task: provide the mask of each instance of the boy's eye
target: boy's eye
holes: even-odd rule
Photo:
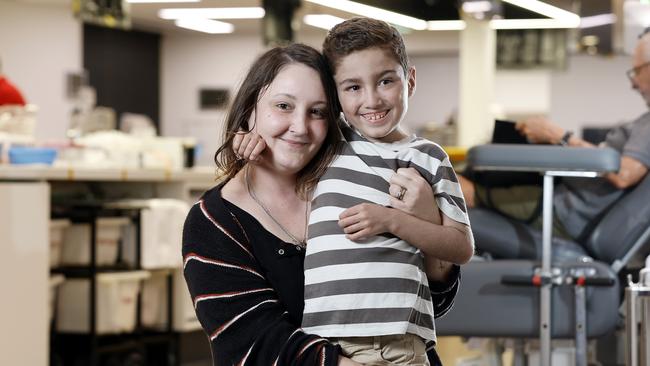
[[[393,82],[391,79],[384,79],[380,81],[380,85],[387,85]]]

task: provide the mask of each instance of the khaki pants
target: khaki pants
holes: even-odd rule
[[[392,335],[372,337],[350,337],[332,338],[330,341],[341,346],[343,355],[355,361],[368,366],[429,366],[425,344],[421,338],[412,334],[406,334],[402,335]]]

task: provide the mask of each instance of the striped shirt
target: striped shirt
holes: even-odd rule
[[[382,234],[358,243],[348,240],[338,224],[338,217],[344,210],[361,203],[389,204],[389,180],[398,168],[414,167],[431,184],[438,207],[447,217],[469,226],[467,212],[459,183],[447,155],[441,147],[427,140],[413,136],[396,143],[371,143],[347,126],[341,126],[345,141],[341,152],[320,180],[314,193],[309,223],[307,252],[305,259],[305,303],[302,326],[306,332],[327,337],[375,336],[412,333],[435,343],[434,310],[421,252],[417,248],[390,234]]]

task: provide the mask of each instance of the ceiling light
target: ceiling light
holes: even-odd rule
[[[577,28],[580,23],[580,17],[576,14],[538,0],[503,0],[503,1],[511,4],[545,16],[557,20],[561,20],[571,26],[558,27],[561,28]]]
[[[586,17],[582,17],[580,23],[580,28],[591,28],[610,24],[614,24],[617,18],[614,14],[608,13],[610,14],[603,14],[592,16]]]
[[[208,19],[204,19],[193,17],[189,18],[183,18],[175,20],[175,24],[179,27],[201,32],[212,34],[218,34],[231,33],[234,31],[234,27],[232,24],[224,22]]]
[[[351,13],[381,20],[407,28],[418,30],[423,30],[427,29],[427,22],[424,20],[408,16],[398,13],[375,7],[348,0],[305,0],[308,2],[314,3],[319,5],[336,9]]]
[[[487,0],[482,1],[467,1],[463,2],[462,6],[462,10],[466,13],[486,13],[492,10],[492,2]]]
[[[444,21],[427,21],[427,30],[432,31],[442,31],[461,30],[465,29],[466,25],[464,21],[460,20],[448,20]]]
[[[303,17],[303,22],[311,26],[320,28],[328,30],[340,23],[345,19],[334,16],[327,14],[308,14]]]
[[[258,7],[233,7],[231,8],[171,8],[158,10],[158,16],[163,19],[176,19],[194,17],[208,19],[256,19],[263,18],[265,14],[264,8]]]
[[[575,22],[556,19],[495,19],[490,21],[490,26],[494,29],[540,29],[563,28],[576,28]]]
[[[134,4],[135,3],[188,3],[199,2],[202,0],[126,0],[126,2]]]

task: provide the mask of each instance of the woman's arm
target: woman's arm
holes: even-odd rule
[[[240,365],[247,364],[309,365],[324,365],[332,366],[340,364],[338,349],[320,337],[304,333],[288,319],[286,309],[278,300],[276,293],[265,278],[250,249],[228,220],[229,214],[220,217],[209,214],[201,200],[192,209],[185,223],[183,239],[184,274],[195,308],[196,314],[210,341],[214,364]]]

